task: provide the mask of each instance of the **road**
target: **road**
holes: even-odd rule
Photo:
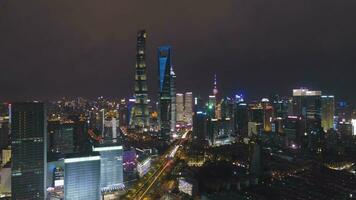
[[[135,192],[134,194],[127,196],[127,198],[133,199],[140,200],[144,199],[145,196],[151,189],[160,178],[165,171],[168,167],[174,164],[174,158],[176,157],[176,153],[183,143],[187,138],[187,134],[191,131],[186,131],[179,140],[175,142],[171,148],[159,158],[160,164],[160,165],[156,171],[150,176],[147,179],[143,184],[139,185],[139,187]]]

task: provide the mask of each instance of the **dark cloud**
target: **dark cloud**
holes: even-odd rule
[[[293,87],[307,86],[354,101],[356,97],[354,92],[356,68],[356,26],[354,25],[356,2],[348,0],[222,0],[218,1],[206,0],[189,0],[173,1],[155,0],[151,1],[133,0],[102,0],[63,0],[59,1],[37,0],[0,0],[0,99],[51,98],[62,96],[84,96],[91,97],[101,95],[115,97],[124,97],[132,94],[134,74],[136,31],[144,27],[149,33],[147,44],[149,79],[149,88],[152,96],[156,97],[157,83],[156,48],[163,44],[173,45],[173,60],[177,76],[178,91],[192,90],[206,96],[210,92],[213,73],[218,74],[220,91],[226,95],[230,95],[238,91],[243,91],[250,97],[260,97],[274,91],[288,95]]]

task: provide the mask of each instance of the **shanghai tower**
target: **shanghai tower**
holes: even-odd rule
[[[137,37],[137,46],[136,61],[135,84],[134,93],[135,91],[135,102],[133,110],[133,114],[131,123],[131,127],[141,131],[148,127],[149,121],[148,103],[147,84],[146,64],[145,59],[145,43],[147,35],[146,30],[139,30]]]

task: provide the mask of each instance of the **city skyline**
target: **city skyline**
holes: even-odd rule
[[[258,98],[269,95],[269,91],[288,96],[293,88],[305,87],[325,91],[335,95],[336,99],[343,99],[354,102],[356,98],[352,91],[356,61],[353,57],[353,45],[356,41],[352,36],[355,31],[352,20],[355,15],[352,8],[355,3],[345,1],[337,3],[326,1],[308,2],[307,6],[300,2],[281,2],[274,0],[270,5],[259,1],[247,3],[230,1],[224,1],[217,5],[211,2],[204,2],[204,9],[200,11],[198,2],[185,7],[185,2],[166,5],[170,8],[162,13],[156,12],[159,7],[154,3],[139,7],[137,2],[113,2],[109,4],[93,2],[87,2],[81,6],[81,2],[69,2],[51,3],[42,1],[21,3],[6,1],[1,2],[2,19],[0,26],[4,28],[0,33],[0,67],[5,73],[0,74],[0,84],[6,86],[1,88],[1,99],[8,101],[16,100],[51,99],[66,96],[96,97],[101,95],[111,97],[128,97],[133,95],[133,78],[135,62],[135,33],[140,29],[145,28],[150,36],[147,46],[147,64],[149,97],[155,97],[158,90],[156,75],[156,48],[162,45],[171,45],[174,52],[174,66],[177,77],[177,92],[184,91],[188,88],[192,92],[205,96],[209,95],[214,74],[219,78],[219,92],[226,97],[241,92],[250,99]],[[174,8],[179,8],[184,15],[177,16]],[[318,16],[310,8],[318,6]],[[281,4],[284,9],[277,9],[273,4]],[[329,81],[332,77],[341,81]],[[131,23],[124,23],[127,18]],[[196,18],[194,13],[200,13]],[[132,12],[137,8],[139,12]]]

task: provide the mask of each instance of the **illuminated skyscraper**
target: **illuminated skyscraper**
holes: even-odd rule
[[[158,63],[159,85],[159,113],[160,125],[161,133],[162,137],[166,137],[170,135],[171,130],[175,128],[175,115],[173,119],[173,111],[175,113],[175,104],[173,108],[173,101],[171,100],[175,101],[175,89],[174,83],[175,75],[172,68],[171,63],[171,46],[162,46],[158,48]],[[174,93],[174,99],[172,97]]]
[[[325,132],[333,128],[334,120],[335,109],[334,104],[334,96],[321,96],[321,125],[323,128]]]
[[[176,130],[176,120],[177,116],[176,115],[176,91],[175,82],[176,76],[173,70],[173,69],[172,65],[170,70],[171,86],[171,90],[170,94],[171,98],[171,118],[170,122],[171,132],[175,132]]]
[[[139,130],[143,130],[143,128],[148,127],[149,123],[149,114],[148,107],[147,81],[146,67],[145,56],[145,44],[147,35],[145,30],[138,31],[137,40],[137,46],[136,63],[135,86],[135,102],[131,124],[131,127],[138,128]]]
[[[93,151],[95,152],[99,152],[100,156],[100,187],[102,192],[104,192],[116,190],[121,189],[123,186],[123,158],[122,160],[123,152],[123,146],[117,143],[112,143],[110,144],[101,144],[94,147],[93,146]]]
[[[191,92],[186,92],[185,94],[184,111],[184,117],[186,121],[187,124],[192,124],[193,122],[193,93]]]
[[[216,112],[215,114],[216,109],[215,111],[216,107],[216,96],[212,95],[210,95],[208,99],[207,112],[207,116],[210,118],[215,118]]]
[[[183,122],[184,120],[184,95],[181,93],[177,93],[176,96],[176,108],[177,118],[177,122]]]
[[[46,119],[44,104],[35,102],[33,103],[28,102],[24,103],[16,103],[12,105],[11,118],[12,153],[12,176],[11,181],[12,195],[12,199],[20,200],[25,199],[45,199],[46,174],[47,154]]]
[[[305,134],[307,137],[308,143],[304,145],[302,143],[302,148],[306,148],[311,151],[321,152],[323,132],[321,124],[321,91],[312,91],[302,88],[304,89],[297,89],[293,90],[293,112],[295,116],[302,117],[304,120],[306,129]]]
[[[100,160],[100,156],[90,156],[86,157],[73,157],[64,159],[65,172],[64,183],[64,187],[65,199],[92,199],[90,200],[100,199],[100,169],[101,165]]]
[[[301,88],[303,89],[294,89],[293,92],[293,114],[295,115],[302,116],[307,119],[321,119],[321,101],[320,99],[321,95],[321,91],[311,91],[307,89]]]

